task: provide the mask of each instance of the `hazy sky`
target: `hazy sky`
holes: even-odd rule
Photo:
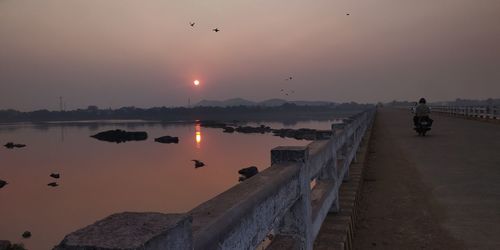
[[[424,95],[431,100],[500,97],[500,0],[494,0],[261,0],[213,0],[209,1],[169,0],[0,0],[0,109],[10,108],[28,110],[43,108],[58,109],[59,96],[63,96],[68,109],[97,105],[103,107],[139,106],[140,107],[186,105],[188,97],[194,102],[204,99],[222,99],[241,97],[253,100],[277,98],[313,100],[372,102],[399,99],[415,99]],[[296,92],[287,97],[280,94],[282,88]],[[197,78],[203,83],[196,89],[191,82]],[[283,81],[290,75],[294,77],[293,81]],[[194,29],[188,25],[191,21],[196,22]],[[222,31],[216,33],[210,30],[217,27]]]

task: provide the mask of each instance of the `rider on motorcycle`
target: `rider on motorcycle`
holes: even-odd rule
[[[424,98],[420,98],[419,103],[415,108],[415,115],[413,119],[415,126],[417,126],[419,121],[422,120],[428,120],[431,126],[433,121],[429,116],[430,112],[431,112],[429,107],[426,104],[426,99]]]

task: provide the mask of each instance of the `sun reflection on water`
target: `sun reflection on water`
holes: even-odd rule
[[[201,133],[201,127],[199,123],[198,122],[195,126],[195,135],[196,147],[199,148],[200,148],[202,138]]]

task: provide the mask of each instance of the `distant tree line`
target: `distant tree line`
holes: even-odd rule
[[[148,108],[126,107],[115,109],[100,109],[96,106],[90,106],[86,109],[79,109],[68,111],[60,111],[38,110],[30,112],[22,112],[10,109],[8,110],[0,110],[0,122],[4,123],[15,122],[31,122],[64,121],[101,120],[145,120],[168,121],[218,120],[224,121],[237,120],[268,120],[307,119],[323,117],[326,118],[331,118],[335,115],[350,114],[361,111],[374,105],[368,104],[360,104],[352,102],[350,103],[334,104],[315,106],[302,106],[294,104],[286,103],[280,106],[271,107],[263,106],[242,106],[220,107],[194,107],[190,108],[182,107],[158,107]]]

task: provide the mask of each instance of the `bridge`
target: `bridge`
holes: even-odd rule
[[[500,249],[500,241],[494,237],[500,235],[500,182],[500,124],[456,118],[448,115],[465,116],[469,115],[441,107],[442,115],[434,116],[435,125],[428,137],[419,137],[412,131],[410,110],[385,108],[363,112],[332,126],[332,139],[315,141],[304,147],[277,147],[271,151],[271,166],[257,175],[239,184],[184,214],[138,213],[121,213],[112,215],[66,236],[56,249],[265,249],[364,249],[378,244],[394,249],[431,248],[461,248]],[[484,116],[476,119],[495,120],[496,116]]]
[[[368,165],[365,177],[377,181],[365,182],[365,189],[369,190],[364,196],[365,202],[360,223],[355,246],[359,249],[371,248],[373,243],[379,246],[392,249],[500,249],[500,150],[500,124],[498,108],[476,107],[433,107],[434,126],[427,137],[416,137],[410,130],[410,110],[378,109],[372,143],[373,152]],[[393,235],[390,237],[381,237],[381,235]]]

